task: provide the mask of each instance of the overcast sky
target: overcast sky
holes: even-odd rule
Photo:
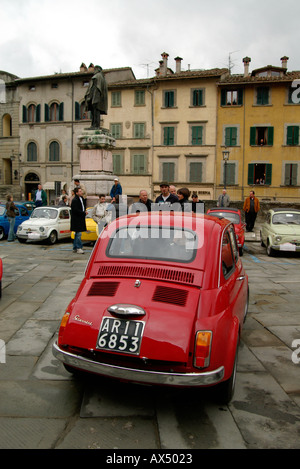
[[[203,69],[228,67],[230,56],[233,73],[243,73],[242,57],[251,56],[250,71],[268,64],[281,66],[280,58],[284,55],[289,56],[288,70],[300,70],[299,35],[300,2],[296,0],[226,0],[46,0],[0,0],[0,69],[22,77],[31,77],[56,73],[78,71],[81,63],[99,65],[104,69],[131,66],[137,78],[153,76],[161,58],[161,52],[169,53],[169,66],[175,71],[174,57],[179,56],[183,58],[182,69]]]

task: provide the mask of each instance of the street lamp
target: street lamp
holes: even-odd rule
[[[224,167],[224,189],[226,189],[227,177],[227,162],[229,159],[229,150],[226,149],[222,151],[223,155]]]

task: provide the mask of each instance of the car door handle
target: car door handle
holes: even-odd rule
[[[243,276],[241,276],[236,279],[237,281],[241,281],[245,279],[246,278],[244,274]]]

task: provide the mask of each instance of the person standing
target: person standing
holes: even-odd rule
[[[151,210],[151,204],[153,203],[151,199],[148,198],[148,193],[147,191],[142,189],[139,193],[139,201],[132,204],[130,208],[130,213],[145,212],[150,212]]]
[[[35,193],[34,198],[34,202],[36,206],[36,207],[45,206],[47,205],[47,196],[45,191],[43,190],[42,186],[39,182],[37,191]]]
[[[230,203],[230,198],[227,193],[226,189],[223,189],[222,193],[218,198],[217,206],[220,207],[229,207]]]
[[[83,247],[81,239],[82,232],[86,230],[86,219],[85,221],[86,213],[85,202],[82,195],[82,189],[75,187],[74,190],[75,195],[72,201],[71,206],[71,231],[74,231],[75,233],[73,245],[73,252],[83,254],[84,252],[82,248]]]
[[[172,204],[178,202],[178,197],[170,193],[169,188],[170,187],[168,183],[164,182],[163,181],[160,185],[161,193],[156,199],[155,202],[157,204]]]
[[[245,213],[246,229],[246,231],[251,232],[253,230],[255,223],[258,211],[260,210],[260,204],[258,199],[255,195],[255,191],[250,191],[249,197],[246,198],[244,204],[243,209]]]
[[[115,202],[116,200],[116,195],[122,195],[122,187],[120,183],[118,178],[115,178],[114,180],[114,184],[111,189],[110,194],[110,196],[112,200],[112,202]]]
[[[17,207],[15,205],[13,201],[13,196],[8,194],[7,198],[6,209],[6,215],[8,219],[9,223],[8,243],[9,242],[13,242],[15,239],[14,226],[15,228],[15,220]]]
[[[188,188],[182,188],[177,191],[177,192],[179,203],[183,212],[190,212],[192,211],[192,207],[191,203],[189,199],[190,195],[190,192]]]
[[[70,198],[72,195],[72,190],[73,190],[77,187],[82,189],[82,196],[85,200],[87,197],[87,192],[84,184],[78,179],[74,179],[74,187],[72,188],[70,188]]]
[[[98,226],[98,233],[100,234],[104,227],[105,226],[110,222],[110,214],[107,210],[108,204],[106,201],[106,198],[104,194],[100,194],[99,199],[97,203],[94,207],[91,214],[92,218]]]

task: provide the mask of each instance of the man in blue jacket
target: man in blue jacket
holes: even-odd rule
[[[111,199],[112,197],[112,202],[115,202],[115,196],[118,195],[122,195],[122,187],[120,183],[118,178],[115,178],[114,180],[114,184],[111,189],[110,193]]]

